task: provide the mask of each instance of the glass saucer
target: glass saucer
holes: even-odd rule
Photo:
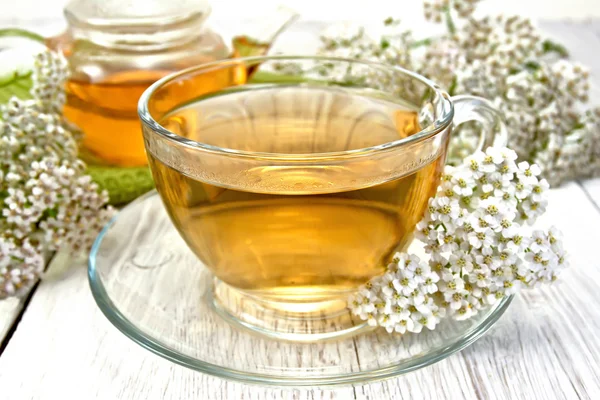
[[[362,331],[357,335],[313,343],[282,341],[252,333],[242,327],[231,324],[220,316],[212,302],[213,277],[188,248],[171,223],[159,197],[156,192],[151,192],[126,207],[104,228],[94,244],[89,261],[89,277],[92,293],[102,312],[121,332],[143,347],[171,361],[207,374],[248,383],[267,384],[282,386],[328,386],[361,383],[393,377],[435,363],[464,348],[479,338],[500,318],[511,302],[511,298],[505,298],[494,307],[466,321],[444,320],[435,331],[424,330],[421,334],[391,335],[381,329]]]

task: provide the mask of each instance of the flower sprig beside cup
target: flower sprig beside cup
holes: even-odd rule
[[[600,108],[598,104],[588,104],[590,94],[589,69],[578,62],[567,60],[567,49],[544,34],[531,19],[519,15],[491,14],[482,13],[477,7],[481,0],[428,0],[423,2],[424,15],[432,31],[438,32],[441,23],[446,26],[446,30],[427,38],[420,37],[424,29],[414,30],[410,20],[386,19],[380,29],[370,29],[346,23],[329,27],[323,32],[320,54],[375,61],[420,72],[446,89],[450,95],[469,94],[489,99],[504,115],[507,126],[508,142],[522,160],[538,164],[542,174],[553,186],[573,179],[600,176]],[[475,125],[463,125],[452,134],[449,158],[457,164],[477,146],[480,129]]]
[[[445,315],[460,320],[469,318],[485,307],[491,306],[506,296],[517,293],[520,289],[554,281],[560,271],[568,265],[559,230],[553,227],[547,230],[531,230],[531,226],[545,211],[547,204],[546,192],[549,186],[545,179],[538,179],[540,168],[526,162],[516,163],[517,154],[511,148],[491,148],[468,157],[459,167],[447,167],[435,196],[430,199],[423,219],[417,224],[415,235],[423,244],[429,259],[422,260],[414,254],[397,253],[384,274],[371,280],[349,299],[349,307],[353,313],[374,326],[381,326],[389,332],[419,332],[425,327],[433,330]]]
[[[107,191],[102,191],[86,172],[86,166],[78,157],[77,142],[78,130],[64,119],[61,111],[65,100],[64,83],[68,76],[68,65],[62,54],[46,51],[36,55],[30,94],[33,98],[24,100],[12,97],[7,104],[0,106],[0,299],[25,295],[44,273],[44,252],[67,248],[73,254],[88,250],[97,233],[112,215],[113,210],[105,205],[108,201]]]

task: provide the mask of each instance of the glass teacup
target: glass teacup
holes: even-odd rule
[[[479,148],[506,140],[504,130],[496,111],[483,99],[465,96],[452,99],[431,81],[412,72],[382,64],[334,58],[277,56],[228,60],[202,65],[173,74],[155,83],[142,95],[139,105],[145,144],[156,187],[174,224],[195,255],[216,275],[213,297],[217,311],[230,320],[264,334],[288,340],[315,340],[347,334],[361,328],[346,310],[346,298],[362,284],[382,272],[394,253],[409,246],[415,225],[424,214],[429,198],[435,193],[445,163],[451,131],[459,123],[475,120],[483,124],[483,135],[478,144]],[[202,85],[210,78],[211,86]]]

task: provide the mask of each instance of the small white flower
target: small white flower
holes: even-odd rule
[[[407,331],[412,332],[414,327],[413,321],[410,317],[408,318],[404,318],[399,320],[395,326],[394,331],[403,334],[407,332]]]
[[[468,237],[468,241],[470,245],[477,249],[483,249],[480,251],[484,251],[484,249],[489,249],[496,244],[496,238],[494,233],[492,229],[488,228],[477,232],[470,233]]]
[[[500,225],[495,217],[484,212],[479,210],[470,215],[469,220],[468,220],[470,224],[473,228],[475,232],[481,232],[486,231],[490,229],[495,230]]]
[[[526,248],[529,242],[527,238],[523,237],[520,233],[520,231],[515,232],[509,232],[514,234],[510,237],[505,237],[509,240],[505,244],[505,249],[512,253],[516,254],[520,252]]]
[[[429,265],[432,271],[437,273],[440,274],[445,268],[448,263],[448,261],[445,256],[439,253],[432,253],[431,255],[430,253]]]
[[[499,268],[503,265],[503,262],[498,255],[494,254],[485,254],[476,254],[474,258],[476,265],[480,268],[486,267],[493,271]]]
[[[447,223],[458,217],[460,213],[460,208],[457,200],[446,197],[436,197],[432,203],[435,208],[435,212],[431,216],[433,220],[439,221],[443,223]]]
[[[370,313],[359,316],[362,317],[360,318],[367,321],[368,325],[372,326],[376,326],[378,325],[378,321],[376,315],[377,314]]]
[[[491,286],[491,279],[490,277],[491,269],[485,265],[481,264],[468,275],[469,281],[473,284],[480,288],[485,288]]]
[[[421,304],[425,301],[425,293],[422,291],[420,286],[419,286],[412,291],[409,296],[408,295],[410,301],[413,305],[417,306]]]
[[[401,253],[396,253],[393,260],[397,271],[414,270],[421,262],[419,257],[413,254]]]
[[[398,307],[402,309],[406,309],[410,304],[410,299],[406,296],[402,295],[401,293],[395,292],[391,298],[389,299],[390,305],[391,303],[394,307]]]
[[[389,272],[387,272],[381,277],[381,281],[380,285],[382,293],[386,296],[391,297],[392,297],[395,291],[394,283],[393,283],[396,278],[396,277],[393,273]]]
[[[523,182],[520,181],[515,184],[514,188],[515,188],[514,194],[517,199],[522,200],[528,197],[531,193],[533,189],[533,185],[527,184]]]
[[[495,225],[499,224],[500,221],[507,215],[507,211],[501,204],[497,198],[491,196],[491,198],[484,200],[480,203],[479,208],[483,211],[485,215],[490,216],[495,219]],[[492,229],[495,227],[491,227]]]
[[[425,275],[424,280],[422,284],[422,289],[423,293],[428,294],[432,294],[438,291],[438,288],[437,283],[440,279],[438,274],[433,271],[431,271]]]
[[[412,279],[408,276],[402,274],[393,280],[393,285],[396,291],[401,294],[405,296],[410,297],[413,292],[417,287],[417,283]]]
[[[538,253],[530,252],[525,254],[525,260],[529,263],[530,267],[533,271],[538,272],[543,271],[548,268],[555,267],[558,262],[558,257],[553,253],[549,251]]]
[[[504,281],[504,292],[506,296],[518,293],[523,287],[523,283],[521,281],[517,280],[508,280]]]
[[[407,307],[408,307],[409,302],[407,298],[403,298],[399,305],[397,301],[391,301],[387,303],[383,309],[383,313],[388,314],[397,321],[410,317],[410,312]]]
[[[444,295],[449,294],[450,296],[455,293],[466,294],[464,287],[465,282],[460,276],[459,274],[452,274],[448,276],[444,276],[444,281],[440,282],[438,286],[440,290]]]
[[[497,170],[497,166],[492,155],[486,154],[485,154],[482,161],[479,169],[486,174],[490,174],[496,172]]]
[[[509,266],[513,264],[518,260],[521,253],[516,251],[512,251],[510,248],[506,248],[498,252],[497,259],[505,266]]]
[[[415,234],[416,238],[423,242],[427,242],[437,238],[437,231],[432,227],[428,221],[424,220],[418,223],[416,227]]]
[[[393,332],[398,321],[394,316],[387,314],[379,314],[376,319],[374,318],[376,320],[376,324],[386,329],[387,332],[389,333]]]
[[[547,239],[551,246],[553,251],[556,253],[557,252],[561,252],[563,251],[562,244],[562,232],[559,231],[555,226],[551,226],[548,231]]]
[[[465,320],[471,318],[475,313],[475,311],[467,301],[463,306],[458,309],[454,311],[453,315],[456,320]]]
[[[359,292],[351,296],[348,301],[349,306],[354,314],[360,316],[363,320],[367,318],[367,314],[368,315],[375,312],[375,304],[376,297],[374,293],[364,287],[359,290]]]
[[[484,164],[485,154],[482,152],[477,152],[470,156],[465,159],[465,164],[468,168],[472,175],[474,179],[479,179],[486,172],[483,170],[488,168]]]
[[[538,202],[527,199],[520,204],[521,212],[521,217],[527,224],[531,225],[535,223],[536,219],[546,211],[547,204],[547,200],[542,200]]]
[[[418,263],[412,263],[406,268],[405,274],[411,278],[419,285],[424,284],[425,280],[431,273],[431,269],[427,263],[423,263],[419,261]]]
[[[541,179],[537,184],[533,185],[531,192],[531,197],[532,201],[537,202],[542,202],[546,200],[546,193],[549,188],[549,186],[548,182],[544,179]]]
[[[467,170],[460,170],[453,174],[451,181],[453,191],[456,195],[461,196],[471,196],[473,193],[473,187],[475,187],[475,181],[472,174]]]
[[[538,184],[538,180],[537,176],[539,176],[542,170],[536,164],[530,165],[528,162],[524,161],[518,164],[517,177],[519,181],[527,185],[532,186]]]
[[[445,232],[441,231],[443,232],[438,232],[438,243],[440,243],[440,251],[445,252],[450,252],[455,251],[459,247],[455,236],[449,232]]]
[[[489,193],[494,192],[494,196],[498,190],[500,191],[508,187],[510,184],[508,179],[506,179],[506,176],[498,172],[493,172],[485,175],[485,179],[480,179],[481,186],[483,193]]]
[[[514,151],[512,152],[508,149],[504,148],[488,147],[485,152],[490,161],[495,164],[499,165],[503,164],[506,160],[512,160],[516,159],[516,154]]]
[[[546,235],[543,231],[539,230],[532,231],[531,242],[529,243],[529,247],[532,252],[537,253],[549,251],[551,246]]]
[[[470,272],[473,268],[473,259],[471,255],[466,252],[462,250],[458,250],[449,255],[449,261],[451,270],[455,273],[460,273],[463,271]]]
[[[413,321],[413,328],[412,332],[419,333],[423,327],[427,327],[429,330],[433,330],[439,322],[439,317],[432,315],[434,314],[429,314],[425,315],[421,313],[415,313],[410,317]]]
[[[413,313],[411,316],[412,323],[412,327],[409,331],[413,333],[419,333],[422,331],[423,327],[422,321],[422,316],[421,314],[417,312],[418,313]]]
[[[515,194],[516,190],[516,185],[511,182],[506,185],[500,188],[495,188],[493,193],[496,198],[501,205],[506,209],[514,209],[518,202]]]
[[[454,233],[454,231],[458,228],[462,227],[464,223],[466,220],[468,213],[468,211],[461,207],[458,216],[452,221],[453,223],[448,226],[446,226],[447,231],[450,233]]]

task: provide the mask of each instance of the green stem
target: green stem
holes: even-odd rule
[[[456,32],[456,27],[452,18],[450,7],[451,6],[447,6],[444,10],[446,26],[450,34],[454,35]]]
[[[413,42],[410,47],[413,48],[417,48],[425,46],[429,46],[432,42],[432,38],[426,38]]]
[[[24,29],[16,28],[7,28],[5,29],[0,29],[0,37],[19,37],[29,39],[44,44],[45,42],[45,38],[38,34]]]
[[[458,82],[457,83],[457,78],[458,77],[454,76],[448,89],[448,93],[450,96],[454,96]]]

